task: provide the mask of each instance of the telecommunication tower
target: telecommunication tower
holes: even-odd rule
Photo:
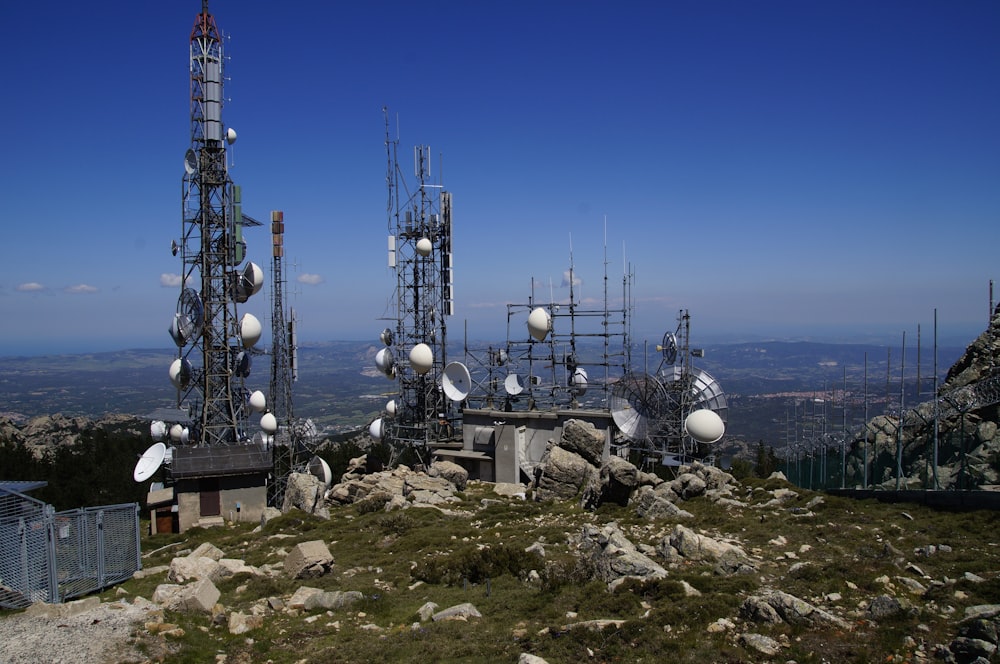
[[[373,422],[370,429],[373,438],[386,440],[394,445],[419,448],[452,435],[456,409],[455,401],[444,394],[440,386],[446,365],[447,318],[454,314],[452,247],[452,195],[432,178],[430,147],[414,147],[414,191],[409,189],[398,160],[398,140],[390,137],[388,115],[386,111],[388,251],[388,267],[394,271],[396,282],[390,326],[379,336],[385,346],[376,357],[376,365],[389,378],[398,381],[398,394],[386,404],[386,414]]]
[[[178,442],[199,446],[233,445],[250,442],[247,421],[252,401],[244,383],[252,363],[250,350],[261,337],[261,323],[250,313],[240,316],[237,307],[259,291],[263,284],[263,272],[255,263],[245,261],[244,227],[260,224],[242,213],[240,188],[233,184],[228,172],[227,149],[237,138],[233,128],[224,129],[222,121],[224,56],[222,36],[209,9],[207,0],[203,0],[201,12],[196,18],[190,39],[190,118],[191,144],[185,155],[182,188],[183,208],[182,237],[172,248],[174,254],[180,253],[182,263],[181,292],[170,332],[179,350],[169,374],[178,390],[178,408],[186,409],[191,417]]]
[[[328,485],[331,479],[329,467],[313,453],[318,432],[312,420],[299,420],[294,417],[292,387],[298,376],[297,322],[294,309],[289,308],[287,318],[284,302],[286,283],[283,270],[285,220],[282,211],[271,211],[272,250],[272,286],[271,290],[272,330],[271,374],[269,401],[278,429],[271,440],[273,444],[273,480],[268,486],[268,504],[278,508],[282,508],[288,477],[291,473],[308,471],[316,475]]]

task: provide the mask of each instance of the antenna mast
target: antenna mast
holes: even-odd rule
[[[221,34],[204,0],[201,13],[196,18],[190,37],[190,110],[191,144],[185,157],[182,185],[182,238],[178,247],[183,262],[179,308],[170,331],[178,347],[178,357],[170,374],[178,388],[178,407],[187,408],[192,422],[185,441],[198,446],[230,445],[249,442],[247,392],[244,381],[250,370],[250,350],[260,337],[261,325],[250,313],[240,318],[236,307],[261,289],[263,275],[258,266],[248,262],[242,272],[238,268],[244,262],[246,246],[242,236],[244,226],[260,224],[242,214],[240,187],[233,184],[228,172],[226,149],[236,140],[235,130],[224,131],[222,122],[224,54]]]

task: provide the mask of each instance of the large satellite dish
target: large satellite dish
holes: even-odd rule
[[[504,379],[504,387],[507,393],[511,396],[516,396],[522,393],[524,389],[524,385],[520,376],[515,373],[511,373]]]
[[[676,362],[678,349],[675,333],[669,332],[664,334],[659,350],[661,351],[664,361],[669,364],[673,364]]]
[[[442,388],[446,396],[451,400],[455,402],[460,402],[468,396],[471,388],[471,376],[467,367],[463,363],[455,361],[448,364],[445,368],[442,377]]]
[[[198,169],[198,158],[196,152],[192,149],[188,149],[184,158],[184,168],[187,175],[192,175],[196,173]]]
[[[178,347],[182,347],[201,334],[204,322],[204,308],[200,297],[196,291],[190,288],[184,288],[178,300],[177,311],[168,331]]]
[[[159,468],[163,462],[167,451],[166,445],[162,442],[157,442],[148,448],[139,459],[134,469],[133,476],[135,482],[142,482],[148,480]]]
[[[659,422],[668,411],[668,397],[662,385],[655,377],[642,373],[631,373],[622,377],[613,387],[610,400],[610,409],[613,419],[620,430],[631,440],[646,440],[656,433],[659,427]]]

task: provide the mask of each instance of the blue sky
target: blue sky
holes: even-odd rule
[[[303,340],[376,339],[395,280],[385,266],[386,204],[383,105],[398,119],[401,152],[428,143],[454,201],[457,312],[450,326],[498,342],[506,335],[506,302],[526,303],[532,278],[553,285],[558,300],[571,247],[583,298],[601,298],[605,247],[614,284],[626,259],[636,272],[634,332],[654,340],[674,327],[677,310],[690,309],[695,337],[705,342],[752,337],[891,340],[922,323],[928,335],[935,307],[941,335],[965,343],[985,327],[1000,230],[1000,4],[993,2],[434,2],[322,3],[213,0],[209,7],[230,40],[223,121],[238,131],[230,174],[243,189],[244,211],[264,221],[275,208],[286,213],[286,265]],[[182,157],[188,145],[188,37],[201,2],[2,3],[4,103],[1,107],[4,258],[0,266],[0,355],[171,346],[167,330],[179,290],[160,283],[181,268],[168,246],[180,234]],[[248,236],[250,257],[268,270],[270,237],[263,228]],[[240,308],[267,318],[266,293]]]

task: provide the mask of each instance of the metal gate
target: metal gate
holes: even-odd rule
[[[11,489],[0,486],[0,608],[24,608],[35,602],[59,603],[67,599],[97,591],[130,578],[141,566],[139,523],[139,507],[137,503],[87,508],[56,512],[52,506]]]

